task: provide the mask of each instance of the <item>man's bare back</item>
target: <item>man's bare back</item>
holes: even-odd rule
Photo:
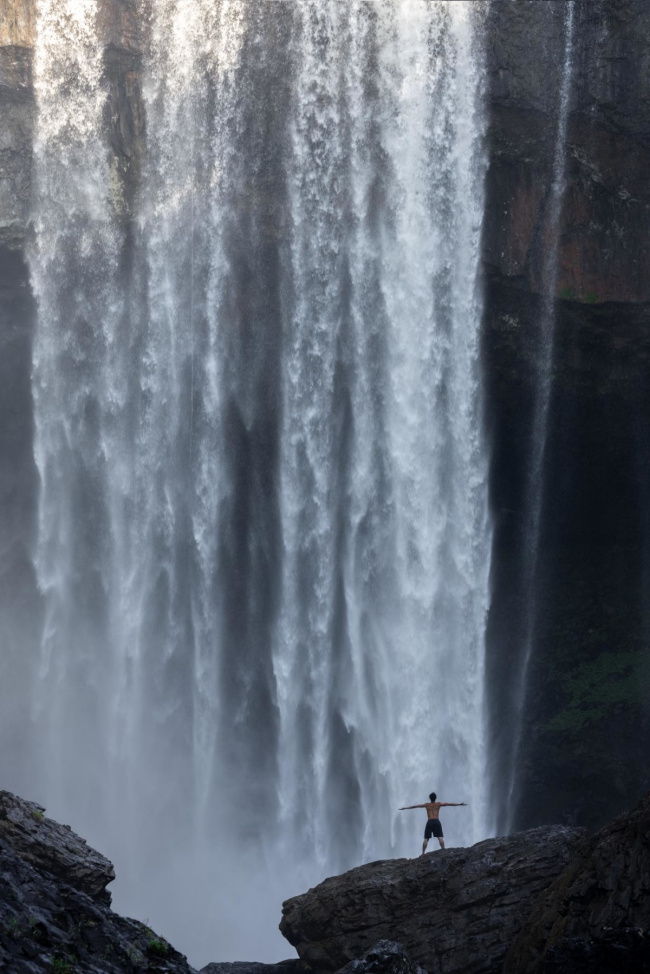
[[[423,807],[426,809],[427,815],[428,820],[438,820],[440,808],[447,803],[437,802],[428,802],[430,803],[425,803]]]
[[[424,855],[428,844],[429,838],[433,835],[438,838],[441,850],[445,848],[443,833],[441,824],[439,820],[439,812],[442,807],[459,807],[464,806],[468,803],[457,803],[439,802],[435,793],[429,795],[430,801],[422,804],[400,808],[400,810],[417,809],[422,808],[426,810],[427,816],[427,825],[425,829],[423,846],[422,847],[422,855]]]

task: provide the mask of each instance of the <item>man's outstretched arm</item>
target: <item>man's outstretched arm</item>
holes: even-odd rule
[[[427,806],[424,804],[417,804],[419,805],[410,806],[406,806],[399,809],[400,810],[404,810],[415,809],[424,808]]]
[[[442,802],[440,803],[436,803],[438,804],[442,807],[458,807],[465,806],[468,804],[464,802],[462,803],[452,803]]]

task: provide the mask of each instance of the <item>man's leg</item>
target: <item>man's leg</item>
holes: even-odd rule
[[[428,844],[428,839],[425,839],[423,842],[422,851],[421,855],[424,855]]]
[[[440,848],[443,849],[445,848],[444,838],[443,837],[439,837],[438,841],[439,839]]]

